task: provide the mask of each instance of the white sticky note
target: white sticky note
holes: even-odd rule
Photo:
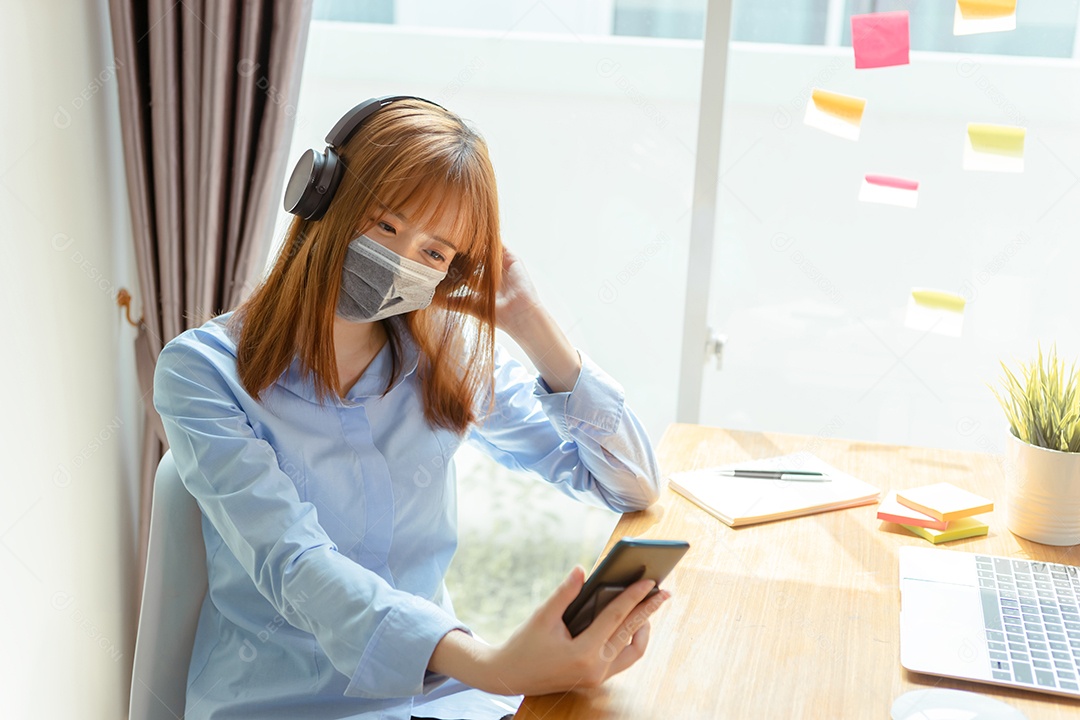
[[[959,36],[986,33],[1011,31],[1016,29],[1016,0],[957,0],[954,15],[954,35]]]
[[[861,130],[861,122],[866,103],[865,99],[814,88],[808,101],[804,121],[807,125],[842,138],[857,141]]]
[[[888,204],[902,207],[913,208],[917,207],[919,182],[907,179],[881,175],[867,174],[860,185],[859,200],[865,202]]]
[[[1024,172],[1024,147],[1027,130],[1023,127],[977,123],[969,123],[967,127],[963,160],[963,170],[974,171],[1007,172],[1020,173]]]
[[[963,325],[963,313],[967,302],[963,296],[945,291],[928,288],[913,288],[909,296],[905,326],[911,329],[955,337],[961,337]]]

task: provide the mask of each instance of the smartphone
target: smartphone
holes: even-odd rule
[[[659,585],[689,548],[689,543],[683,541],[624,538],[616,543],[608,554],[586,581],[577,597],[573,600],[564,613],[563,620],[573,638],[584,631],[604,608],[625,589],[639,579],[646,578],[654,580],[656,585],[645,598],[651,597],[659,591]]]

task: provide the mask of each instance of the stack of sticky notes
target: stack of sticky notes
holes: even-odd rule
[[[925,539],[934,544],[960,539],[986,535],[990,526],[972,516],[992,511],[994,506],[991,500],[943,481],[937,484],[891,492],[880,505],[877,515],[879,519],[899,524],[910,532]]]

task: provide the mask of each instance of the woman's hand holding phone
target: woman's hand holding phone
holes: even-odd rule
[[[576,637],[571,636],[562,618],[567,607],[579,593],[584,583],[584,571],[578,566],[546,601],[496,652],[506,685],[513,693],[538,694],[568,690],[574,687],[596,687],[612,676],[626,669],[642,657],[647,645],[650,631],[649,617],[670,595],[663,590],[647,602],[642,602],[655,584],[652,580],[641,580],[631,585],[611,602],[585,631]]]
[[[450,632],[437,646],[429,665],[430,669],[456,678],[470,685],[492,693],[534,695],[566,691],[578,687],[595,687],[634,664],[643,654],[648,643],[650,629],[649,618],[671,594],[663,590],[644,600],[656,583],[645,578],[630,585],[599,613],[590,626],[573,638],[563,620],[563,614],[584,585],[584,571],[577,566],[548,599],[500,646],[485,646],[461,631]]]

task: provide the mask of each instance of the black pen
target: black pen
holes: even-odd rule
[[[822,472],[797,470],[786,470],[782,469],[774,470],[739,469],[731,470],[717,470],[717,474],[724,476],[764,479],[774,479],[792,481],[817,482],[829,482],[833,479]]]

